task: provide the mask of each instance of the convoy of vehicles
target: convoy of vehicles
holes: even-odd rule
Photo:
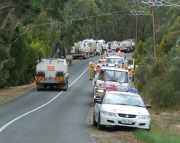
[[[45,59],[41,59],[41,61],[37,64],[36,69],[36,75],[35,79],[37,86],[37,90],[45,90],[46,87],[57,87],[59,89],[67,90],[68,86],[68,81],[69,75],[68,70],[68,66],[65,59],[49,58]]]
[[[104,126],[121,126],[139,128],[143,129],[150,130],[151,124],[151,118],[150,114],[146,108],[150,108],[150,105],[145,105],[136,88],[132,86],[132,73],[135,68],[134,63],[134,59],[126,59],[125,54],[119,51],[117,52],[105,52],[105,56],[103,56],[106,64],[101,66],[100,71],[95,73],[93,81],[94,108],[93,121],[93,125],[97,125],[98,129],[103,129]],[[127,65],[130,64],[130,66]]]
[[[87,39],[77,43],[73,48],[72,46],[71,53],[73,58],[80,57],[87,58],[91,56],[95,56],[97,54],[101,55],[103,51],[103,48],[106,48],[102,59],[101,59],[93,65],[91,61],[91,68],[93,69],[88,71],[92,72],[91,77],[94,73],[93,80],[94,109],[93,120],[93,125],[97,125],[99,130],[106,126],[123,126],[139,128],[145,129],[149,130],[151,123],[151,116],[146,108],[150,108],[150,105],[145,105],[136,88],[132,87],[132,81],[130,78],[130,73],[126,65],[129,64],[134,71],[134,59],[126,59],[125,54],[121,51],[116,49],[118,44],[116,41],[107,43],[105,46],[105,40],[99,40],[95,41],[91,39]],[[68,80],[69,76],[68,71],[68,66],[65,59],[47,58],[48,59],[43,59],[37,64],[36,69],[36,75],[35,79],[37,86],[37,90],[43,90],[47,87],[56,87],[59,89],[67,90],[68,86]],[[95,70],[94,72],[94,66],[96,67]],[[134,50],[133,48],[129,50]]]
[[[118,42],[119,41],[108,41],[106,44],[105,40],[101,39],[102,40],[86,39],[81,41],[80,41],[75,44],[75,45],[71,47],[71,54],[73,58],[73,59],[78,58],[82,58],[86,59],[90,57],[91,56],[100,55],[105,52],[103,51],[110,52],[117,52],[119,50],[123,52],[130,52],[135,50],[135,41],[133,39],[129,39]]]

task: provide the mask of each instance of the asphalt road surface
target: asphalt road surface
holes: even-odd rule
[[[35,88],[23,96],[22,96],[5,104],[0,105],[0,143],[94,143],[95,141],[91,136],[88,129],[87,118],[89,110],[93,100],[92,89],[92,81],[89,80],[89,73],[88,68],[89,62],[94,62],[103,56],[98,56],[87,59],[81,59],[77,62],[73,63],[69,68],[69,87],[67,91],[59,91],[56,89],[47,89],[44,91],[37,91]]]

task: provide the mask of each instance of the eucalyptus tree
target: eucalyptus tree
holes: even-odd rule
[[[19,0],[8,0],[4,1],[0,1],[0,18],[1,16],[0,23],[0,49],[1,53],[3,53],[1,58],[0,61],[0,69],[1,75],[0,80],[0,84],[3,84],[7,82],[6,80],[10,77],[9,69],[13,67],[13,64],[10,65],[12,66],[7,66],[13,61],[17,59],[12,60],[11,50],[14,45],[13,44],[23,35],[22,33],[18,35],[16,32],[18,28],[19,22],[23,19],[21,19],[29,9],[30,3],[30,1],[28,0],[23,1]]]
[[[58,25],[50,25],[43,26],[42,23],[44,24],[57,22],[57,17],[52,17],[53,13],[49,10],[53,10],[54,6],[58,6],[61,12],[62,6],[63,1],[51,1],[51,4],[49,1],[33,0],[7,0],[0,2],[0,17],[1,15],[0,24],[0,47],[1,51],[7,52],[9,56],[7,56],[1,60],[1,71],[5,71],[5,63],[11,61],[11,57],[14,58],[15,63],[13,68],[11,65],[11,70],[8,70],[8,74],[7,78],[9,83],[15,85],[29,82],[33,78],[34,72],[33,70],[38,59],[52,53],[50,46],[54,44],[59,38],[60,33],[58,33],[59,29]],[[54,3],[59,3],[59,5]],[[49,15],[45,14],[48,13]],[[54,10],[58,14],[58,13]]]

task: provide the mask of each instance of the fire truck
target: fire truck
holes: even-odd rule
[[[123,69],[114,67],[102,67],[99,74],[96,74],[94,79],[93,82],[93,87],[94,101],[100,98],[103,92],[105,92],[107,90],[115,90],[120,91],[127,92],[129,87],[130,87],[129,79],[129,75],[128,70]]]
[[[37,90],[45,90],[47,86],[48,87],[55,87],[62,90],[67,90],[68,86],[68,81],[69,75],[68,70],[68,66],[66,62],[66,59],[51,58],[47,58],[45,59],[41,59],[36,66],[36,72],[35,81],[37,86]]]
[[[88,48],[87,43],[81,42],[82,41],[78,42],[75,46],[71,47],[71,51],[72,57],[73,59],[80,58],[86,59],[89,58],[89,52],[87,46]]]
[[[79,42],[72,47],[71,48],[71,54],[74,60],[76,58],[81,58],[86,59],[90,57],[91,56],[95,56],[96,54],[97,44],[96,46],[96,41],[92,39],[86,39],[84,40]]]

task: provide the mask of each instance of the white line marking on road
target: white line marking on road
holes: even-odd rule
[[[57,98],[64,92],[62,90],[60,93],[56,95],[56,96],[46,103],[28,112],[24,114],[23,114],[16,118],[7,123],[0,128],[0,133],[13,123],[18,120],[22,118],[22,117],[26,117],[25,116],[38,110],[49,104],[55,100]],[[89,68],[85,69],[85,71],[83,71],[81,75],[68,86],[69,87],[70,87],[84,74],[88,69]]]

